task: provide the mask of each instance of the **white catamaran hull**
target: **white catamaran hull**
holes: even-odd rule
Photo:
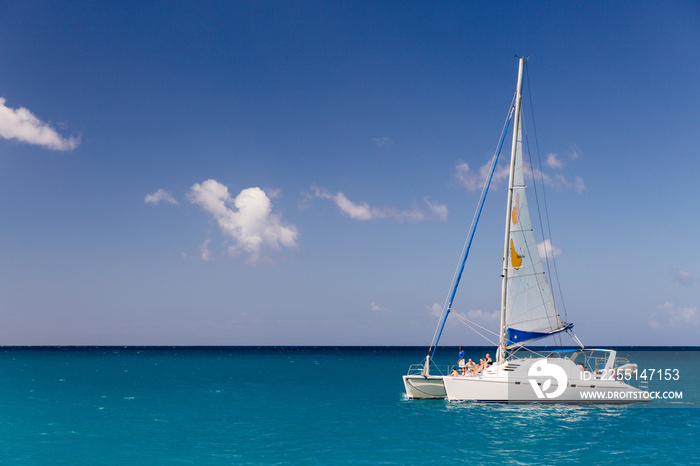
[[[492,366],[476,377],[472,376],[444,377],[443,381],[448,401],[472,401],[522,403],[600,403],[611,404],[650,401],[649,393],[638,389],[618,380],[612,371],[587,372],[567,358],[531,358],[527,359],[511,359],[502,364]]]
[[[403,378],[407,398],[412,399],[443,399],[447,396],[443,382],[443,376],[404,375]]]

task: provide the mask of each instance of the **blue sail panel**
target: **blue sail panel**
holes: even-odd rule
[[[565,324],[565,326],[554,331],[548,332],[542,332],[524,331],[513,328],[507,328],[507,346],[522,344],[525,342],[542,338],[567,330],[573,327],[573,324]]]

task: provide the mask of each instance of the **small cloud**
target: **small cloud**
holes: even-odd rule
[[[213,217],[224,234],[234,241],[234,245],[229,248],[229,252],[233,254],[243,251],[249,254],[249,262],[254,263],[266,259],[263,254],[263,249],[280,250],[281,246],[292,248],[297,247],[298,232],[295,226],[286,224],[282,219],[281,214],[273,212],[271,201],[264,191],[257,187],[243,189],[236,198],[231,197],[227,187],[213,179],[209,179],[200,184],[196,183],[191,187],[188,196],[190,202],[197,204]]]
[[[560,174],[552,175],[545,173],[538,169],[533,169],[526,163],[525,170],[529,178],[535,177],[538,183],[542,183],[558,190],[564,190],[571,189],[578,193],[583,193],[586,189],[585,183],[580,176],[574,176],[573,181]],[[467,162],[460,162],[456,167],[455,176],[459,183],[470,192],[479,190],[484,186],[490,171],[491,165],[490,161],[484,164],[479,168],[478,172],[474,171]],[[509,177],[509,166],[505,165],[496,166],[492,180],[492,185],[497,185],[503,181],[507,182]],[[564,166],[556,154],[550,154],[547,159],[546,163],[549,168],[558,169]]]
[[[427,196],[422,200],[426,206],[425,210],[421,208],[417,207],[407,210],[401,210],[391,207],[371,207],[367,202],[357,203],[348,199],[341,191],[333,195],[323,188],[315,186],[311,186],[312,194],[317,198],[332,200],[338,207],[344,215],[356,220],[367,220],[389,218],[399,221],[446,221],[448,214],[448,206],[431,201]],[[308,203],[310,197],[306,199]]]
[[[378,137],[372,138],[372,141],[380,148],[394,145],[394,141],[389,137],[387,136],[383,136],[385,137]]]
[[[698,283],[700,283],[700,279],[693,277],[689,272],[672,267],[668,270],[672,276],[674,281],[684,286],[692,286]]]
[[[63,137],[47,123],[41,121],[27,109],[23,107],[17,109],[13,109],[5,106],[6,98],[0,98],[0,137],[7,139],[14,139],[21,142],[42,146],[51,150],[66,151],[70,151],[76,148],[80,143],[80,137],[73,137],[67,138]]]
[[[471,310],[466,314],[467,318],[474,321],[477,320],[488,323],[490,323],[500,319],[500,311],[497,310],[490,313],[480,310]]]
[[[569,159],[573,161],[574,160],[578,159],[580,156],[581,151],[578,146],[574,145],[571,148],[571,150],[568,155]]]
[[[207,261],[211,260],[211,252],[208,246],[209,246],[211,240],[207,238],[201,247],[200,252],[200,256],[202,260]]]
[[[435,202],[431,202],[427,197],[423,199],[425,204],[427,205],[428,210],[432,213],[434,217],[441,221],[447,221],[448,215],[448,209],[446,205]]]
[[[338,192],[333,198],[336,204],[341,210],[346,215],[353,219],[360,220],[368,220],[375,216],[367,203],[357,204],[349,200],[342,192]]]
[[[653,328],[674,327],[678,326],[697,325],[700,323],[700,318],[696,307],[692,307],[676,308],[672,302],[667,302],[657,307],[658,311],[652,314],[649,321],[649,326]]]
[[[491,166],[491,162],[487,162],[480,167],[478,173],[471,169],[468,163],[464,162],[461,162],[456,165],[456,171],[455,176],[461,185],[470,192],[477,191],[483,187],[489,174]],[[492,184],[497,184],[504,180],[508,181],[509,173],[509,166],[497,166],[492,179]]]
[[[275,199],[280,198],[282,197],[281,190],[282,189],[276,188],[271,188],[266,191],[267,196],[271,199]]]
[[[170,204],[177,205],[178,203],[174,198],[171,193],[166,191],[162,189],[158,189],[155,193],[149,194],[145,196],[144,202],[149,203],[156,205],[162,202],[166,202]]]
[[[370,306],[370,308],[373,313],[382,314],[392,314],[392,311],[388,308],[384,306],[381,306],[373,302],[372,302]]]
[[[547,157],[546,162],[545,162],[548,167],[554,169],[560,169],[564,167],[564,163],[559,159],[557,154],[553,153],[549,153]]]
[[[442,316],[443,308],[444,307],[437,303],[435,303],[431,306],[426,306],[426,308],[430,313],[433,316],[438,318]]]
[[[554,247],[551,243],[550,239],[547,239],[542,242],[537,244],[538,253],[541,259],[552,258],[556,257],[560,255],[562,251],[560,248]]]

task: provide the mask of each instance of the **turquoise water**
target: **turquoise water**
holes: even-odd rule
[[[484,464],[560,464],[566,461],[581,464],[699,464],[700,408],[700,350],[621,350],[619,355],[631,358],[643,368],[680,368],[679,381],[650,382],[650,389],[682,391],[684,399],[623,406],[510,405],[448,402],[441,400],[405,401],[401,378],[410,364],[422,361],[425,348],[263,348],[7,348],[0,351],[0,464],[32,465],[245,464],[401,464],[474,462]],[[439,350],[435,360],[451,363],[456,357],[456,348]],[[470,348],[466,357],[480,358],[488,349]]]

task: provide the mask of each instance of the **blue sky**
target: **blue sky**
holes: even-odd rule
[[[567,316],[587,345],[693,345],[700,326],[700,282],[696,191],[700,90],[700,8],[696,2],[538,2],[536,6],[515,2],[67,2],[24,2],[0,5],[0,345],[82,344],[139,345],[429,345],[437,320],[434,309],[444,302],[479,197],[481,168],[493,154],[515,85],[518,55],[529,55],[527,100],[532,102],[535,120],[525,115],[528,132],[536,127],[557,262]],[[499,180],[491,190],[453,310],[495,330],[500,296],[500,272],[505,211],[505,181]],[[443,344],[481,345],[487,342],[455,321],[448,323]]]

